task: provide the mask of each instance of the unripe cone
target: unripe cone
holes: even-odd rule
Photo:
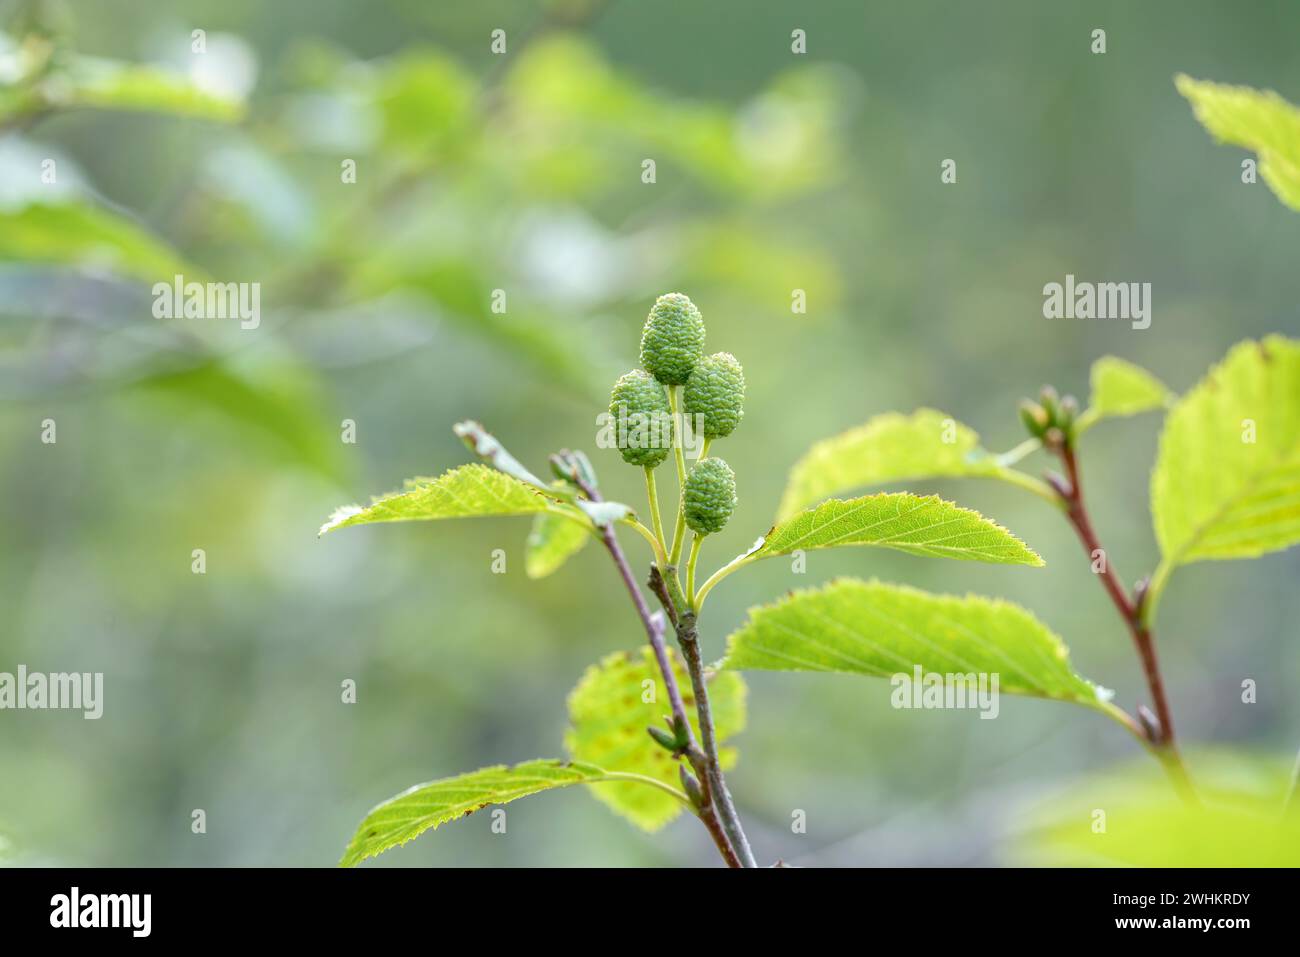
[[[687,525],[695,532],[705,535],[719,531],[726,525],[734,510],[737,501],[734,472],[721,458],[712,457],[698,460],[687,477],[684,498],[684,514]]]
[[[624,460],[629,464],[654,468],[662,462],[673,448],[673,421],[664,387],[643,370],[633,370],[619,378],[612,389],[609,411],[613,419],[617,444]]]
[[[687,380],[684,391],[684,407],[687,415],[702,416],[702,435],[710,439],[725,437],[735,429],[743,417],[745,382],[741,365],[731,353],[721,352],[700,359]],[[692,417],[692,422],[700,421]]]
[[[701,357],[705,335],[704,323],[699,311],[687,296],[679,293],[671,293],[659,297],[650,311],[643,329],[640,351],[641,365],[659,381],[667,385],[680,385],[686,382],[692,370]]]

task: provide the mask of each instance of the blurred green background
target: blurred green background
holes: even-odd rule
[[[467,460],[449,424],[475,416],[536,469],[560,446],[587,447],[610,498],[641,501],[640,473],[593,445],[610,382],[636,363],[640,324],[655,295],[680,289],[703,309],[711,348],[737,353],[750,382],[745,425],[719,449],[739,473],[740,508],[701,560],[711,570],[768,528],[789,466],[813,441],[890,409],[943,408],[978,429],[995,450],[1021,440],[1014,402],[1046,382],[1084,396],[1090,362],[1108,352],[1144,365],[1181,392],[1240,338],[1298,330],[1300,217],[1238,176],[1243,152],[1212,144],[1172,85],[1175,72],[1300,95],[1300,8],[1293,3],[889,4],[686,3],[331,0],[4,3],[0,12],[0,670],[104,671],[104,718],[25,710],[0,713],[0,845],[14,864],[332,865],[367,808],[410,784],[490,764],[561,755],[566,695],[588,663],[644,639],[605,555],[591,547],[545,581],[523,575],[524,519],[371,527],[316,540],[330,510]],[[732,789],[761,858],[808,865],[1011,863],[1023,807],[1070,789],[1075,776],[1141,758],[1131,738],[1093,713],[1050,702],[1004,698],[1000,717],[891,710],[888,684],[841,676],[755,674]],[[1283,775],[1300,737],[1297,552],[1253,562],[1203,563],[1178,572],[1162,608],[1161,650],[1179,731],[1189,749],[1204,744],[1256,753]],[[1028,605],[1067,639],[1076,667],[1133,707],[1144,691],[1130,642],[1065,524],[1038,500],[992,482],[927,485],[1006,524],[1047,558],[1045,570],[934,562],[869,550],[812,553],[802,577],[779,559],[728,580],[712,596],[704,631],[708,659],[753,604],[839,574],[873,575],[938,591],[1000,594]],[[637,832],[587,795],[566,790],[512,805],[504,837],[480,814],[382,857],[379,865],[709,864],[714,854],[699,824],[682,818],[655,836]],[[1087,436],[1084,469],[1101,535],[1126,581],[1156,564],[1146,493],[1159,421],[1152,416],[1109,424]],[[261,326],[152,318],[150,286],[175,274],[261,284]],[[1043,319],[1041,288],[1065,276],[1154,284],[1153,326]],[[1240,702],[1242,679],[1259,682],[1258,703]],[[791,54],[792,29],[807,31],[807,54]],[[192,809],[207,811],[207,834],[191,834]],[[945,158],[957,160],[957,184],[939,183]],[[1107,53],[1088,51],[1096,27],[1107,30]],[[790,833],[792,810],[807,812],[807,834]],[[194,548],[206,549],[207,574],[191,574]],[[806,290],[807,314],[791,314],[793,289]],[[40,443],[44,419],[57,421],[57,444]],[[507,53],[489,51],[492,30],[506,31]],[[346,678],[357,681],[357,704],[339,701]],[[206,53],[191,52],[191,30],[206,30]],[[492,289],[506,290],[507,312],[491,312]],[[507,574],[490,570],[496,548],[508,553]],[[56,183],[41,182],[44,158],[56,159]],[[356,422],[356,444],[340,441],[343,419]],[[656,183],[641,182],[643,159],[656,160]]]

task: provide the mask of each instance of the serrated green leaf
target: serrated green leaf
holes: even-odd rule
[[[725,669],[840,672],[888,678],[898,674],[912,676],[917,665],[925,672],[944,675],[999,674],[999,692],[1071,701],[1104,709],[1109,694],[1073,672],[1064,642],[1030,612],[1010,602],[971,595],[964,597],[931,594],[910,587],[844,578],[819,589],[798,591],[772,604],[751,609],[746,623],[729,637]]]
[[[568,698],[570,724],[564,743],[574,760],[595,763],[612,771],[636,773],[676,788],[678,781],[677,761],[647,734],[647,726],[665,727],[664,717],[671,713],[667,692],[650,648],[633,653],[621,652],[609,655],[596,665],[590,666]],[[683,807],[670,794],[622,782],[598,784],[590,789],[598,799],[645,830],[654,831],[671,821]],[[718,742],[723,742],[743,730],[746,720],[746,686],[738,674],[718,672],[709,681],[709,698]],[[698,740],[699,731],[689,679],[678,657],[669,649],[678,686]],[[733,766],[738,756],[734,748],[722,747],[718,753],[724,769]]]
[[[469,449],[500,471],[542,491],[552,498],[560,500],[582,512],[598,527],[635,516],[633,509],[623,503],[607,501],[592,501],[579,497],[574,486],[564,482],[547,484],[529,470],[513,456],[495,436],[485,430],[481,424],[473,420],[464,420],[453,425],[453,431]],[[555,514],[571,514],[572,510],[567,508]]]
[[[482,464],[471,464],[452,469],[435,479],[424,478],[409,480],[406,490],[377,498],[370,506],[346,506],[337,510],[321,528],[320,535],[342,527],[380,522],[427,520],[480,516],[528,515],[546,512],[574,516],[577,521],[585,521],[576,509],[547,497],[539,490],[515,478]]]
[[[1274,92],[1197,80],[1181,74],[1174,79],[1178,90],[1191,104],[1198,120],[1216,140],[1254,151],[1258,154],[1260,175],[1282,202],[1293,209],[1300,210],[1300,109]]]
[[[1153,518],[1164,569],[1199,560],[1249,558],[1300,543],[1300,341],[1273,336],[1261,341],[1247,341],[1240,343],[1172,408],[1166,419],[1151,484]]]
[[[496,469],[525,483],[544,490],[548,489],[562,493],[558,497],[571,500],[575,497],[573,491],[563,484],[550,486],[529,470],[510,453],[499,440],[475,420],[465,420],[452,425],[453,432],[475,454],[489,463]]]
[[[373,808],[362,821],[340,861],[340,866],[353,866],[368,858],[405,843],[427,830],[494,804],[501,804],[552,789],[621,777],[591,765],[553,760],[535,760],[510,767],[496,766],[415,786]]]
[[[107,211],[79,202],[57,204],[35,203],[13,210],[0,210],[0,258],[21,261],[49,263],[106,269],[151,282],[170,281],[178,272],[194,278],[195,272],[163,243],[129,220]]]
[[[587,529],[568,518],[546,512],[536,514],[525,547],[525,569],[528,577],[536,579],[548,576],[557,570],[571,557],[583,548],[592,537]]]
[[[799,513],[774,526],[745,557],[747,561],[805,550],[852,545],[863,545],[892,548],[917,555],[1006,564],[1043,565],[1042,559],[1003,527],[977,513],[934,496],[920,496],[909,493],[878,493],[847,500],[833,499]]]
[[[1176,400],[1176,395],[1159,380],[1141,367],[1113,356],[1104,356],[1093,363],[1090,376],[1091,392],[1089,407],[1079,420],[1078,427],[1081,432],[1099,421],[1106,418],[1130,416],[1166,407]]]
[[[778,513],[778,520],[785,520],[807,506],[852,489],[898,481],[909,481],[935,477],[978,476],[1000,478],[1008,471],[992,454],[981,448],[978,433],[942,412],[922,407],[909,415],[886,413],[874,417],[864,424],[815,444],[792,468]]]

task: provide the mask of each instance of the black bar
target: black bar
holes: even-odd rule
[[[451,947],[461,933],[481,933],[492,946],[514,936],[539,946],[551,932],[575,941],[598,929],[638,936],[684,921],[676,900],[684,896],[722,939],[783,930],[800,937],[829,934],[864,940],[880,934],[913,934],[927,949],[958,941],[1044,942],[1043,932],[1062,942],[1108,937],[1204,938],[1226,943],[1255,931],[1286,933],[1294,925],[1294,874],[1288,871],[1200,870],[847,870],[776,869],[747,875],[721,870],[674,871],[592,870],[423,870],[364,868],[355,870],[265,869],[37,869],[0,871],[0,911],[7,943],[38,937],[56,940],[75,935],[80,943],[197,940],[207,944],[253,941],[372,945],[409,935]],[[118,915],[118,927],[65,927],[75,886],[81,914]],[[144,898],[104,900],[103,895],[148,895],[148,935],[144,936]]]

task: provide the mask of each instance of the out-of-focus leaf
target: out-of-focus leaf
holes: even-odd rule
[[[714,220],[693,225],[685,230],[682,239],[672,247],[677,256],[676,271],[702,283],[718,284],[757,303],[767,304],[776,301],[788,301],[793,289],[813,290],[813,306],[818,313],[830,313],[841,304],[842,280],[829,252],[808,241],[744,223],[721,223]]]
[[[291,367],[282,363],[273,364],[264,369],[242,370],[216,360],[190,368],[154,375],[140,381],[135,388],[169,396],[180,402],[199,404],[239,424],[241,428],[272,437],[299,462],[332,479],[341,480],[345,474],[336,431],[332,423],[324,422],[317,412],[322,402],[316,390]]]
[[[0,210],[0,258],[22,261],[63,264],[94,268],[104,268],[150,282],[160,281],[169,282],[176,273],[197,279],[197,273],[165,245],[133,222],[113,213],[79,202],[56,204],[33,203],[14,210]]]
[[[242,100],[203,89],[187,76],[155,66],[80,58],[73,65],[70,72],[46,99],[54,106],[152,112],[225,122],[235,122],[242,118],[245,108]]]
[[[792,467],[778,513],[779,522],[789,518],[801,510],[833,495],[864,486],[937,477],[966,476],[1000,477],[1008,470],[991,454],[980,446],[978,433],[942,412],[924,408],[907,415],[888,413],[876,416],[862,425],[817,443]]]
[[[1179,92],[1191,103],[1197,119],[1219,141],[1254,151],[1258,154],[1260,175],[1284,204],[1300,211],[1300,109],[1274,92],[1197,80],[1180,73],[1175,80]]]
[[[658,156],[681,161],[690,173],[705,176],[725,186],[739,185],[743,172],[726,112],[711,107],[674,105],[642,91],[636,84],[618,74],[587,45],[573,38],[557,37],[533,45],[523,52],[507,80],[507,89],[516,108],[544,129],[570,128],[572,134],[602,132],[597,139],[608,144],[623,139],[661,147]]]
[[[510,767],[496,766],[416,786],[376,806],[363,819],[340,861],[341,866],[350,867],[411,840],[428,830],[455,819],[465,817],[492,804],[502,804],[545,791],[579,784],[620,779],[621,776],[591,765],[550,760],[535,760]]]
[[[534,517],[532,528],[527,538],[525,548],[525,569],[528,577],[536,579],[548,576],[557,570],[571,557],[583,548],[591,538],[590,532],[577,523],[563,517],[548,513],[539,513]]]
[[[650,648],[637,651],[613,653],[588,669],[569,697],[570,727],[566,734],[566,747],[575,760],[597,763],[611,771],[629,772],[648,777],[675,788],[679,780],[676,760],[646,732],[649,726],[665,727],[664,718],[671,713],[667,692]],[[683,806],[667,793],[623,783],[593,785],[592,792],[598,799],[648,832],[656,830],[676,817]],[[718,672],[709,679],[709,699],[719,743],[742,731],[746,722],[746,686],[738,674]],[[698,741],[699,732],[689,678],[677,656],[669,649],[677,682]],[[733,766],[738,756],[734,748],[720,748],[720,759],[725,769]]]
[[[587,45],[573,37],[557,36],[531,44],[520,56],[505,83],[510,104],[525,122],[520,129],[523,145],[541,164],[553,156],[556,175],[563,176],[563,161],[582,163],[581,151],[571,149],[575,141],[625,158],[634,176],[644,155],[673,163],[686,174],[716,188],[768,194],[799,189],[823,180],[835,163],[828,106],[836,101],[833,89],[813,78],[816,71],[804,71],[802,80],[774,84],[741,122],[714,105],[670,98],[644,91],[633,79],[612,68]]]
[[[473,77],[451,60],[433,50],[404,52],[401,57],[381,67],[373,94],[382,122],[384,141],[393,148],[424,161],[434,154],[445,163],[448,147],[474,127],[478,119],[471,111],[478,91]]]
[[[1159,769],[1147,759],[1069,783],[1067,787],[1018,812],[1019,830],[1011,849],[1017,862],[1037,866],[1237,867],[1300,867],[1300,815],[1281,813],[1289,781],[1290,756],[1275,758],[1240,752],[1192,751],[1185,756],[1198,788],[1199,806],[1181,800]]]
[[[1275,807],[1217,808],[1190,805],[1173,796],[1148,803],[1108,808],[1105,833],[1094,833],[1090,814],[1039,832],[1036,836],[1036,850],[1057,865],[1196,868],[1253,867],[1300,867],[1300,816],[1279,817]]]
[[[86,56],[59,49],[42,38],[29,35],[14,58],[17,68],[0,94],[0,120],[50,111],[87,108],[109,110],[149,112],[232,123],[244,117],[245,105],[241,97],[208,89],[183,73],[155,65]]]
[[[1262,341],[1245,341],[1233,347],[1223,361],[1177,403],[1166,418],[1151,482],[1152,511],[1164,569],[1200,560],[1250,558],[1300,543],[1300,341],[1273,335]]]
[[[917,666],[925,673],[947,676],[998,675],[998,691],[1073,702],[1104,710],[1109,694],[1073,672],[1065,644],[1030,612],[1010,602],[971,595],[964,597],[932,594],[904,586],[845,578],[819,589],[798,591],[771,604],[751,609],[747,622],[729,637],[725,669],[841,672],[888,678],[902,673],[911,679]],[[967,693],[974,694],[969,677],[963,677]]]
[[[481,336],[533,364],[551,379],[590,397],[601,397],[608,384],[605,380],[605,364],[586,337],[567,334],[563,324],[550,321],[533,311],[519,309],[497,312],[492,311],[493,288],[484,280],[476,267],[467,262],[456,260],[408,262],[396,261],[386,262],[380,259],[360,270],[355,282],[357,290],[364,296],[381,295],[396,289],[406,289],[426,296],[440,307],[438,315],[454,325]]]
[[[1139,366],[1113,356],[1104,356],[1093,363],[1090,376],[1091,396],[1088,409],[1078,420],[1077,428],[1082,432],[1102,419],[1128,416],[1167,407],[1176,399],[1176,395],[1158,379]]]

